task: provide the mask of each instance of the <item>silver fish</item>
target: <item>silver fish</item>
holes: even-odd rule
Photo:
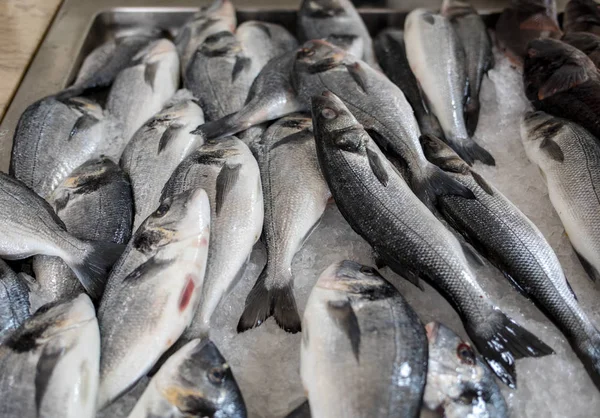
[[[49,204],[29,189],[21,182],[3,173],[0,173],[0,211],[3,215],[0,219],[0,228],[3,232],[0,238],[0,257],[7,259],[22,259],[38,254],[59,257],[72,269],[85,289],[94,298],[101,296],[106,274],[122,251],[123,245],[107,242],[81,240],[67,232],[63,223]]]
[[[29,295],[30,291],[27,281],[13,271],[5,262],[0,259],[0,341],[7,335],[18,328],[32,313]]]
[[[293,276],[291,265],[294,257],[319,222],[325,209],[330,193],[318,166],[311,120],[305,116],[296,114],[281,119],[270,127],[265,133],[257,150],[261,173],[265,210],[263,232],[263,239],[267,252],[267,262],[256,283],[246,299],[246,305],[238,324],[238,333],[260,325],[272,315],[279,326],[285,330],[294,333],[300,331],[300,320],[293,292]]]
[[[418,286],[421,278],[427,280],[455,306],[471,339],[495,372],[508,385],[514,387],[516,383],[515,360],[524,357],[536,357],[552,354],[552,349],[508,317],[495,306],[478,283],[468,264],[460,243],[411,191],[409,187],[339,98],[330,93],[323,96],[313,96],[313,118],[319,162],[340,211],[352,228],[366,240],[389,267]]]
[[[58,304],[46,305],[39,310],[0,345],[0,390],[2,394],[0,405],[0,416],[7,418],[38,417],[53,418],[91,418],[95,417],[100,351],[100,337],[93,304],[87,295],[83,294],[72,300]]]
[[[411,68],[418,81],[431,110],[437,117],[444,132],[445,139],[448,143],[467,163],[472,164],[476,159],[488,165],[494,165],[495,161],[489,153],[468,136],[464,115],[464,107],[466,96],[468,92],[467,71],[465,54],[459,38],[451,23],[447,18],[422,9],[415,9],[406,17],[405,28],[406,54]]]
[[[195,339],[188,343],[171,356],[153,377],[150,383],[130,414],[128,418],[141,418],[164,417],[168,416],[174,418],[213,416],[223,418],[243,418],[247,416],[245,404],[230,367],[212,341]]]
[[[137,131],[127,146],[121,158],[121,165],[131,180],[133,191],[135,207],[134,231],[154,211],[159,204],[162,190],[165,184],[175,169],[182,160],[202,143],[201,137],[189,134],[193,128],[204,122],[203,110],[193,101],[192,96],[184,90],[177,93],[176,97],[162,110],[149,119],[142,128]]]
[[[97,411],[96,418],[127,418],[148,386],[150,379],[147,375],[138,380],[138,382],[133,386],[130,389],[109,405],[102,409]]]
[[[124,278],[112,284],[113,291],[105,294],[101,301],[98,316],[100,326],[102,353],[100,367],[100,382],[98,398],[98,409],[103,408],[124,392],[152,368],[155,363],[181,335],[191,322],[203,280],[207,260],[210,223],[210,209],[207,194],[201,189],[194,189],[164,200],[155,212],[147,219],[133,239],[143,248],[153,245],[162,233],[168,236],[178,235],[180,239],[174,240],[160,249],[157,253]],[[170,216],[173,221],[160,227],[160,218]]]
[[[444,417],[451,418],[508,418],[509,414],[507,405],[491,371],[471,346],[443,324],[433,322],[426,325],[427,337],[429,344],[429,352],[427,378],[423,400],[424,406],[432,411],[442,412]]]
[[[106,107],[110,114],[118,120],[122,127],[124,140],[129,141],[137,130],[153,115],[162,109],[167,102],[175,93],[179,84],[179,58],[174,45],[168,39],[161,39],[151,43],[133,58],[133,65],[121,71],[115,79],[108,97]]]
[[[163,194],[163,199],[190,189],[203,188],[208,194],[211,207],[211,236],[209,250],[209,258],[199,307],[195,315],[193,322],[183,336],[188,340],[208,335],[210,320],[219,303],[239,281],[254,245],[260,237],[263,225],[263,193],[259,168],[255,159],[246,145],[237,138],[233,137],[217,141],[209,141],[187,157],[177,168],[166,185]]]
[[[427,373],[427,341],[424,329],[417,315],[399,292],[374,269],[351,261],[342,261],[327,268],[320,276],[308,299],[303,318],[303,331],[301,347],[301,377],[309,402],[312,418],[391,417],[418,417]]]

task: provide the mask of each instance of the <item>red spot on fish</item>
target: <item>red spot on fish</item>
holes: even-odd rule
[[[208,244],[208,240],[204,237],[203,237],[200,242],[200,245],[203,246],[207,246]]]
[[[193,275],[189,274],[186,277],[187,281],[179,301],[179,312],[183,312],[189,304],[190,300],[195,289],[194,279],[196,278]]]

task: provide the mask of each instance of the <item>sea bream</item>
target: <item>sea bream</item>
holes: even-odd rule
[[[247,414],[244,401],[229,364],[225,360],[213,342],[207,339],[194,339],[181,348],[171,356],[153,377],[132,411],[128,418],[143,418],[164,417],[181,418],[194,416],[199,417],[246,418]]]
[[[105,157],[101,157],[86,162],[72,172],[51,194],[48,201],[71,234],[80,239],[114,243],[125,245],[130,239],[133,217],[133,203],[130,182],[125,173],[111,160]],[[75,296],[84,290],[76,276],[61,258],[41,255],[34,257],[32,266],[35,277],[35,283],[31,285],[36,297],[32,307],[35,311],[41,304]],[[107,270],[104,279],[108,276]]]
[[[267,262],[256,282],[246,299],[245,307],[236,329],[241,332],[260,325],[272,315],[279,326],[289,332],[299,332],[301,325],[293,290],[294,278],[291,265],[294,257],[319,222],[331,195],[318,166],[311,120],[306,115],[294,114],[281,119],[266,130],[256,149],[261,174],[264,202],[264,215],[263,238],[267,253]]]
[[[355,231],[367,241],[385,264],[416,285],[424,278],[452,303],[460,316],[471,339],[497,375],[508,385],[514,387],[516,383],[515,360],[524,357],[536,357],[552,354],[552,349],[516,323],[495,306],[478,283],[468,264],[461,244],[411,191],[409,187],[340,99],[330,93],[313,97],[313,118],[319,162],[340,212]]]
[[[98,325],[93,304],[87,295],[81,294],[75,299],[55,304],[48,304],[41,308],[0,345],[0,390],[2,394],[0,405],[0,416],[7,418],[40,417],[49,418],[91,418],[95,417],[100,351],[100,341]]]
[[[103,408],[133,385],[140,378],[149,371],[162,354],[176,341],[191,322],[203,282],[208,252],[210,225],[210,209],[207,194],[201,189],[193,189],[163,201],[155,212],[147,219],[133,239],[141,248],[150,247],[163,236],[180,235],[178,239],[163,247],[151,258],[139,266],[124,278],[112,284],[113,290],[102,298],[98,313],[101,335],[102,355],[100,365],[100,384],[98,398],[98,409]],[[173,222],[160,226],[160,218],[170,216]]]
[[[179,163],[203,142],[198,136],[190,134],[191,130],[204,122],[203,111],[195,101],[192,95],[186,90],[180,90],[163,109],[147,121],[135,134],[125,149],[121,158],[120,165],[130,178],[133,191],[135,210],[134,231],[158,207],[162,190],[165,184]]]
[[[24,280],[22,276],[14,272],[5,262],[0,259],[0,341],[7,335],[20,326],[32,314],[29,293],[30,295],[30,291],[27,280]]]
[[[583,32],[569,32],[562,37],[562,41],[571,45],[583,52],[589,57],[596,67],[598,69],[600,69],[600,36],[591,33]]]
[[[431,111],[437,116],[444,133],[444,139],[469,165],[478,160],[487,165],[495,165],[493,157],[470,137],[465,120],[465,104],[470,118],[475,116],[468,106],[469,85],[465,49],[461,43],[461,39],[448,18],[423,9],[415,9],[407,16],[405,24],[406,55],[411,68],[420,86]],[[473,41],[472,34],[468,37]],[[473,24],[469,24],[470,30]]]
[[[313,418],[419,417],[427,370],[427,341],[424,328],[417,315],[398,291],[373,268],[347,260],[331,265],[321,274],[308,299],[303,318],[303,330],[301,346],[301,377]]]
[[[588,32],[596,35],[600,35],[600,8],[598,3],[593,0],[571,0],[565,5],[563,20],[563,26],[565,33],[582,32]]]
[[[163,199],[193,188],[203,188],[208,194],[211,207],[211,235],[209,249],[209,258],[199,307],[196,311],[192,324],[186,331],[183,338],[187,341],[208,335],[211,318],[221,300],[231,291],[241,278],[253,247],[260,237],[263,225],[263,192],[259,167],[249,148],[236,137],[216,141],[212,139],[188,156],[177,168],[165,186],[163,193]]]

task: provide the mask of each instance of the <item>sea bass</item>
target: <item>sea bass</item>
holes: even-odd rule
[[[100,351],[100,337],[93,304],[87,295],[81,294],[77,298],[57,304],[46,305],[40,309],[0,345],[0,390],[2,394],[0,405],[0,416],[7,418],[40,417],[57,418],[91,418],[95,417]]]
[[[420,279],[426,279],[452,303],[462,319],[469,336],[497,375],[508,385],[514,387],[516,383],[515,360],[524,357],[535,357],[551,354],[552,349],[508,317],[495,306],[480,286],[469,267],[459,242],[416,197],[359,123],[338,98],[330,93],[324,96],[313,96],[313,117],[319,162],[340,211],[356,232],[369,242],[382,260],[394,271],[418,285]]]
[[[181,335],[191,321],[203,281],[207,259],[210,222],[210,209],[207,194],[201,189],[194,189],[163,201],[158,208],[141,226],[142,234],[138,233],[133,239],[141,246],[150,246],[162,235],[183,235],[179,239],[160,249],[155,255],[113,286],[113,291],[105,295],[101,300],[98,316],[101,332],[102,354],[100,366],[100,383],[98,399],[99,409],[107,405],[130,387],[150,369],[160,357]],[[177,221],[166,225],[169,229],[144,228],[155,223],[154,220],[167,216],[171,212],[170,217]]]
[[[465,119],[465,103],[469,94],[467,76],[467,60],[461,39],[448,18],[430,12],[423,9],[416,9],[408,15],[405,24],[406,54],[411,68],[417,79],[431,110],[437,117],[443,130],[445,140],[467,163],[472,164],[476,159],[488,165],[495,165],[494,158],[468,135]],[[468,28],[473,28],[471,23]],[[474,117],[470,112],[469,116]]]
[[[7,335],[20,326],[31,314],[30,300],[29,295],[30,291],[27,281],[23,279],[21,275],[17,275],[5,262],[0,259],[0,341]]]
[[[582,32],[588,32],[596,35],[600,35],[600,8],[597,2],[593,0],[570,0],[565,7],[563,19],[563,26],[565,33]]]
[[[291,265],[294,257],[319,222],[331,195],[318,166],[311,119],[303,115],[295,114],[281,119],[267,130],[257,147],[257,151],[262,181],[265,213],[264,217],[263,238],[267,253],[267,262],[256,283],[246,299],[246,305],[236,329],[241,332],[260,325],[272,315],[279,326],[285,330],[294,333],[300,331],[300,320],[293,292],[293,275]]]
[[[399,292],[374,269],[351,261],[342,261],[327,268],[320,276],[308,299],[303,319],[303,332],[301,346],[301,378],[308,397],[312,418],[392,417],[418,417],[427,373],[427,341],[424,329],[417,315]]]
[[[591,33],[583,32],[569,32],[563,36],[562,41],[571,45],[583,52],[589,57],[596,67],[596,69],[600,69],[600,36]]]

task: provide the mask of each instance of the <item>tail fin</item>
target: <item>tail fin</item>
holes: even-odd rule
[[[471,339],[496,375],[507,385],[512,388],[516,388],[516,379],[515,360],[526,357],[541,357],[555,353],[552,349],[534,335],[519,325],[497,309],[493,319],[487,322],[477,330],[467,327],[467,331]]]
[[[585,343],[581,344],[581,343],[578,344],[575,340],[571,340],[571,344],[575,352],[581,361],[596,387],[600,389],[600,332],[594,328],[586,332],[587,336]]]
[[[121,244],[117,244],[109,242],[91,241],[87,241],[87,247],[83,256],[81,259],[74,261],[69,260],[69,265],[81,283],[92,299],[97,300],[101,297],[107,277],[113,265],[121,255],[125,246]]]
[[[472,191],[450,176],[449,174],[433,164],[429,164],[428,169],[429,173],[424,180],[413,185],[413,190],[417,197],[431,209],[434,209],[437,196],[448,195],[455,195],[470,199],[476,198]]]
[[[469,137],[473,136],[477,128],[480,110],[480,103],[478,98],[470,97],[465,109],[464,113],[466,126]]]
[[[472,139],[469,139],[464,143],[459,144],[455,142],[449,143],[449,144],[464,161],[471,165],[476,161],[480,161],[486,165],[495,166],[495,159],[489,152],[479,145]]]
[[[241,316],[237,328],[237,332],[240,333],[250,329],[261,325],[268,317],[273,316],[279,327],[290,333],[298,333],[301,329],[301,321],[299,316],[295,299],[293,293],[293,281],[289,280],[285,286],[268,289],[265,284],[265,279],[269,276],[267,264],[263,270],[257,281],[247,297],[244,311]]]
[[[206,140],[216,139],[235,134],[251,127],[248,123],[244,123],[240,118],[238,113],[234,113],[214,121],[207,122],[198,126],[194,131],[190,132],[195,135],[201,135]]]

